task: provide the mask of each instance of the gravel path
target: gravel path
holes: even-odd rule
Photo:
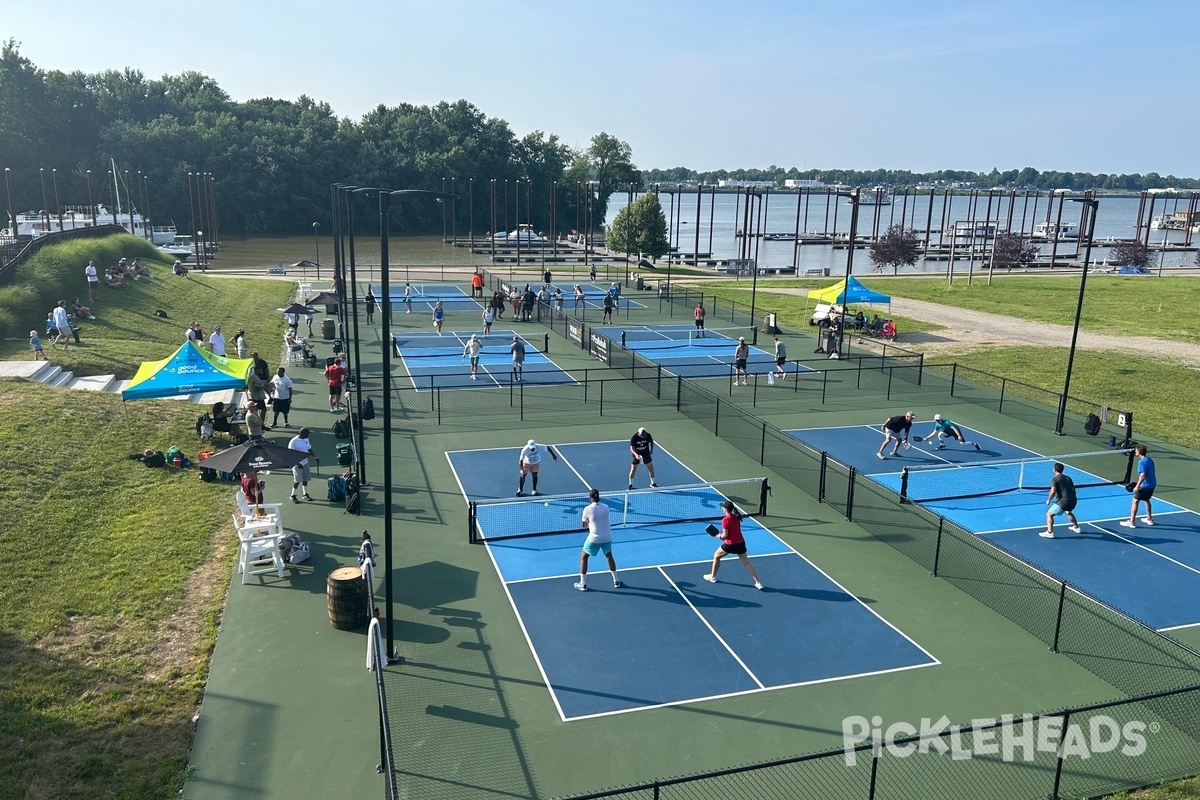
[[[960,352],[984,346],[1032,345],[1037,346],[1070,346],[1071,326],[1027,321],[1019,318],[956,308],[912,299],[892,298],[891,311],[897,315],[944,325],[942,330],[906,334],[901,330],[900,343],[931,354]],[[1079,349],[1122,352],[1165,359],[1194,368],[1200,368],[1200,345],[1150,337],[1132,336],[1118,336],[1081,330],[1078,339]],[[806,295],[806,289],[758,289],[781,294]]]

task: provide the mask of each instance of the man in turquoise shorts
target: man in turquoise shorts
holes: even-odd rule
[[[590,530],[580,555],[580,579],[573,586],[580,591],[587,591],[586,579],[589,557],[603,553],[606,557],[614,588],[619,588],[623,585],[617,577],[617,568],[612,553],[612,536],[608,506],[600,502],[599,490],[593,488],[589,494],[590,503],[585,509],[582,516],[582,527]]]
[[[939,414],[934,414],[934,429],[926,438],[926,442],[931,446],[936,436],[938,444],[936,449],[940,450],[945,449],[945,440],[947,436],[967,447],[973,447],[977,451],[981,450],[980,444],[971,441],[967,441],[959,427],[951,420]]]

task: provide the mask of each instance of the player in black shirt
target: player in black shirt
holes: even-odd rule
[[[656,488],[654,467],[652,461],[654,446],[654,439],[644,427],[639,427],[630,440],[630,447],[632,462],[629,477],[628,489],[633,489],[633,479],[639,463],[644,464],[649,475],[651,488]]]
[[[894,441],[892,456],[898,455],[899,446],[908,443],[914,415],[911,411],[903,415],[889,417],[880,428],[885,437],[884,441],[877,453],[878,459],[885,459],[884,453],[889,443]]]

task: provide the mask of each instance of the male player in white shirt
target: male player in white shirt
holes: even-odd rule
[[[614,589],[623,586],[617,576],[617,569],[612,552],[612,537],[610,521],[610,512],[608,506],[600,502],[599,490],[593,488],[589,494],[590,504],[584,509],[582,517],[582,526],[589,531],[580,555],[580,580],[572,585],[579,591],[587,591],[586,579],[589,557],[603,552],[606,557],[609,570],[613,580]]]

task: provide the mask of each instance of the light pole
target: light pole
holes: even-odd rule
[[[319,240],[318,235],[320,227],[319,222],[313,221],[312,226],[314,235],[315,257],[315,262],[317,270],[316,280],[320,281],[320,268],[319,245]]]
[[[1060,400],[1054,434],[1063,435],[1063,430],[1081,316],[1092,245],[1095,222],[1099,201],[1093,198],[1084,198],[1071,198],[1072,202],[1079,202],[1086,206],[1090,215],[1088,222],[1087,239],[1083,266],[1068,358],[1064,387]]]
[[[861,187],[855,187],[850,193],[837,193],[848,198],[852,207],[845,278],[844,277],[839,330],[836,346],[839,358],[841,357],[840,347],[845,335],[846,314],[849,291],[849,284],[852,274],[855,244],[859,215],[860,197]]]
[[[391,373],[392,341],[389,314],[382,314],[382,415],[384,423],[383,450],[383,474],[384,562],[386,621],[386,648],[390,664],[399,660],[394,649],[392,533],[392,473],[391,410],[392,392],[390,383]],[[389,267],[389,228],[388,223],[391,198],[402,200],[421,198],[457,199],[451,194],[424,190],[401,190],[391,191],[375,188],[357,188],[348,191],[350,195],[372,192],[377,193],[379,202],[379,220],[381,280],[381,296],[390,300]]]

